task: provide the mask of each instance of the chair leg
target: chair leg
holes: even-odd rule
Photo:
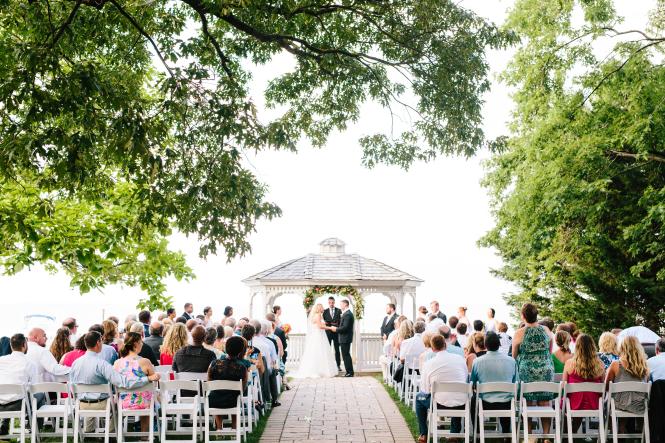
[[[568,412],[566,415],[567,425],[567,429],[568,443],[573,443],[573,433],[572,422],[572,418]],[[566,411],[563,413],[565,413],[570,411]]]
[[[481,412],[482,413],[478,414],[477,421],[477,429],[479,426],[480,434],[480,441],[481,443],[485,443],[485,435],[484,418],[484,414]]]
[[[62,443],[67,443],[68,435],[68,415],[67,411],[66,411],[63,417],[63,423],[62,430],[63,434]]]
[[[37,412],[36,402],[34,402],[33,405],[32,413],[31,418],[31,443],[36,443],[36,442],[38,431],[37,426],[36,428],[37,422],[37,415],[36,410]]]
[[[643,434],[645,443],[650,443],[650,431],[649,426],[648,409],[648,405],[645,411],[643,423]]]
[[[80,420],[80,418],[78,410],[75,410],[73,426],[73,434],[74,432],[73,439],[73,443],[79,443]]]
[[[197,411],[193,414],[192,421],[193,430],[192,433],[192,441],[193,443],[197,443],[198,431],[198,411]],[[162,441],[165,442],[166,440]]]
[[[527,443],[528,443],[529,439],[528,426],[529,422],[529,418],[527,414],[524,414],[523,416],[523,420],[524,442]]]
[[[209,443],[210,441],[209,419],[209,414],[207,408],[206,408],[204,412],[205,416],[204,417],[204,439],[205,443]]]
[[[599,443],[605,443],[606,441],[606,436],[605,431],[606,431],[604,423],[604,419],[602,409],[601,410],[598,417],[599,423],[598,429],[599,435]]]
[[[116,428],[117,436],[117,443],[123,443],[123,434],[125,429],[123,427],[123,411],[121,407],[119,407],[118,410],[118,416]],[[107,421],[107,429],[109,425]]]
[[[107,404],[107,408],[105,416],[105,424],[104,439],[104,443],[109,443],[110,439],[111,416],[109,408],[111,406]],[[117,429],[118,435],[121,435],[121,429]],[[119,443],[121,442],[121,436],[118,440]],[[110,398],[106,401],[111,402],[111,398]]]
[[[614,408],[612,408],[611,414],[612,414],[611,418],[612,422],[612,429],[613,443],[618,443],[618,427],[617,418],[615,414]]]

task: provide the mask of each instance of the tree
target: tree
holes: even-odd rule
[[[40,261],[66,270],[83,291],[117,281],[134,284],[147,278],[153,299],[164,294],[164,287],[156,283],[166,276],[191,277],[181,255],[169,251],[164,240],[173,229],[196,236],[201,243],[200,254],[206,256],[221,247],[229,259],[249,251],[248,237],[258,219],[279,216],[279,207],[265,200],[265,188],[242,163],[246,150],[293,149],[304,136],[320,147],[333,130],[343,130],[359,117],[360,106],[367,101],[379,102],[391,117],[398,106],[410,112],[414,125],[399,134],[368,134],[360,140],[368,167],[383,161],[407,167],[413,160],[433,158],[437,153],[473,154],[485,141],[480,125],[481,94],[488,89],[485,48],[500,48],[512,42],[512,36],[451,1],[431,0],[382,1],[366,0],[320,1],[187,0],[140,2],[133,0],[6,0],[0,3],[0,181],[4,205],[0,256],[6,271],[15,272],[23,266]],[[248,84],[253,71],[264,68],[278,54],[289,53],[296,65],[290,72],[274,76],[263,93],[267,106],[281,110],[279,118],[260,119]],[[16,219],[12,212],[18,206],[26,213],[38,207],[39,228]],[[62,238],[57,256],[39,248],[53,238]],[[88,238],[99,230],[109,231],[104,241]],[[155,246],[150,255],[142,251],[149,245]]]
[[[656,330],[665,327],[665,177],[665,113],[665,68],[653,59],[653,52],[665,39],[652,35],[662,22],[655,13],[649,30],[621,30],[611,1],[568,1],[544,3],[538,1],[522,0],[516,3],[507,23],[524,41],[503,78],[515,89],[516,110],[509,137],[503,140],[503,152],[492,157],[485,183],[491,192],[496,225],[480,242],[496,248],[506,264],[496,273],[518,284],[521,290],[507,299],[514,306],[531,299],[557,321],[576,321],[585,331],[596,334],[614,327],[625,327],[640,323]],[[611,55],[597,58],[599,40],[614,45]],[[584,23],[576,27],[571,19],[577,8],[584,15]]]

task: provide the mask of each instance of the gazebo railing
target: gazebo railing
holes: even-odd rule
[[[371,372],[380,370],[379,358],[383,350],[383,342],[380,334],[372,333],[361,333],[359,341],[356,336],[354,363],[354,370],[359,371]],[[291,371],[297,369],[304,351],[305,341],[305,334],[301,333],[290,333],[289,338],[287,352],[287,369]]]

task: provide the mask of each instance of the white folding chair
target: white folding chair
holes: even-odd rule
[[[97,420],[104,419],[103,426],[104,443],[109,443],[110,437],[115,436],[115,432],[111,432],[111,425],[114,405],[113,402],[113,394],[112,387],[108,384],[92,385],[74,384],[70,386],[74,400],[74,421],[73,425],[74,433],[74,443],[78,443],[80,435],[84,437],[100,437],[99,427],[92,433],[81,432],[81,419],[89,418],[93,418]],[[91,394],[96,396],[103,395],[108,397],[104,409],[98,410],[81,409],[81,397],[85,394]]]
[[[604,409],[603,405],[605,392],[605,383],[582,382],[580,383],[564,383],[563,384],[564,400],[562,414],[566,419],[568,443],[573,443],[573,438],[589,438],[596,435],[589,425],[589,419],[598,419],[598,430],[597,437],[601,443],[605,443],[606,439],[605,434],[604,413]],[[582,410],[572,410],[568,395],[572,393],[594,393],[599,395],[598,409]],[[573,418],[582,418],[586,420],[585,432],[581,433],[577,433],[573,426]]]
[[[472,386],[470,383],[452,382],[434,382],[431,386],[431,391],[429,414],[428,436],[427,440],[428,442],[431,433],[434,443],[438,443],[439,438],[458,438],[463,437],[466,443],[470,443],[471,427],[471,411]],[[439,409],[435,399],[437,393],[455,393],[464,394],[465,400],[463,405],[463,409]],[[444,417],[454,418],[463,418],[463,432],[459,433],[452,433],[451,431],[439,430],[439,419]]]
[[[418,369],[418,357],[409,357],[405,359],[403,376],[402,389],[401,395],[403,395],[403,401],[407,406],[411,406],[412,399],[415,406],[415,393],[413,393],[413,385],[415,381],[416,377],[416,372]]]
[[[550,418],[552,421],[551,425],[556,432],[547,434],[543,433],[536,434],[538,438],[554,438],[555,443],[561,443],[561,426],[560,403],[561,387],[559,383],[549,382],[542,382],[526,383],[522,382],[520,386],[520,406],[522,418],[524,435],[524,441],[528,441],[529,437],[529,422],[532,418],[537,419]],[[542,393],[540,392],[555,394],[555,399],[549,402],[550,406],[544,406],[528,405],[524,394],[533,393]]]
[[[123,443],[123,436],[132,437],[143,437],[147,435],[150,443],[154,441],[154,426],[155,396],[158,394],[154,383],[149,383],[146,385],[130,389],[118,387],[117,390],[118,399],[117,404],[117,439],[118,443]],[[142,409],[124,409],[122,402],[121,395],[125,394],[138,393],[138,392],[149,393],[151,397],[148,408]],[[126,423],[125,419],[132,417],[138,420],[142,417],[149,417],[149,431],[146,433],[141,431],[137,432],[126,431]]]
[[[476,391],[477,395],[476,402],[476,411],[475,415],[477,418],[474,431],[474,443],[480,437],[481,443],[484,443],[486,438],[511,438],[512,443],[517,443],[517,422],[516,418],[517,384],[504,382],[493,382],[489,383],[480,383],[476,385]],[[485,410],[481,396],[487,393],[500,393],[511,394],[510,409],[494,410]],[[485,418],[497,419],[497,432],[486,433],[485,426]],[[510,418],[511,431],[507,432],[503,428],[499,433],[499,418]]]
[[[610,383],[607,397],[609,405],[608,410],[608,422],[612,422],[612,435],[613,443],[618,443],[618,438],[640,438],[643,442],[650,443],[650,436],[648,411],[648,407],[651,383],[639,382],[620,382],[618,383]],[[616,408],[614,395],[624,392],[646,393],[644,412],[639,414],[623,411]],[[620,434],[618,427],[618,418],[634,418],[643,420],[643,432],[638,434],[636,433],[626,433]]]
[[[26,433],[30,432],[27,428],[26,414],[29,414],[29,405],[27,401],[27,395],[25,387],[20,384],[0,384],[0,395],[21,395],[21,405],[19,410],[15,411],[0,411],[0,419],[10,419],[10,428],[8,436],[14,435],[13,423],[13,419],[19,418],[19,431],[18,429],[20,443],[25,443]]]
[[[241,443],[243,431],[242,421],[243,421],[241,404],[242,390],[242,381],[227,381],[217,380],[213,381],[203,382],[204,404],[204,442],[209,443],[211,435],[227,436],[235,434],[235,440],[232,440],[233,443]],[[210,393],[217,390],[237,391],[239,395],[235,406],[231,408],[212,408],[210,405]],[[210,418],[216,416],[236,416],[236,431],[231,430],[226,431],[222,428],[215,431],[210,431]]]
[[[167,436],[172,434],[183,435],[184,433],[179,425],[180,420],[183,415],[188,415],[192,417],[192,428],[186,431],[191,434],[191,440],[168,440],[168,443],[196,443],[198,434],[197,422],[199,411],[199,381],[195,380],[179,380],[173,381],[167,380],[161,381],[159,382],[160,392],[161,420],[160,439],[162,443],[167,442]],[[189,402],[179,402],[181,390],[194,391],[198,393]],[[168,420],[169,416],[174,417],[176,422],[175,432],[168,432]]]
[[[67,443],[67,439],[69,434],[68,424],[72,414],[71,397],[61,395],[69,393],[69,388],[67,384],[61,383],[38,383],[28,387],[32,400],[31,428],[33,430],[30,442],[35,443],[38,437],[53,436],[61,435],[63,443]],[[36,395],[41,393],[45,395],[48,400],[48,393],[56,393],[57,403],[52,405],[47,403],[38,408]],[[53,432],[39,431],[37,424],[39,418],[46,419],[53,419]],[[60,421],[62,418],[62,427],[60,427]]]
[[[175,373],[174,372],[171,365],[159,365],[154,367],[155,371],[156,372],[160,374],[161,378],[161,379],[168,380],[170,379],[171,374]]]

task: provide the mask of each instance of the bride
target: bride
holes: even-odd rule
[[[303,355],[300,361],[299,367],[293,376],[295,378],[327,378],[336,376],[338,372],[335,360],[326,336],[325,330],[331,329],[325,325],[322,319],[323,308],[322,304],[317,304],[312,310],[308,318],[308,326]]]

